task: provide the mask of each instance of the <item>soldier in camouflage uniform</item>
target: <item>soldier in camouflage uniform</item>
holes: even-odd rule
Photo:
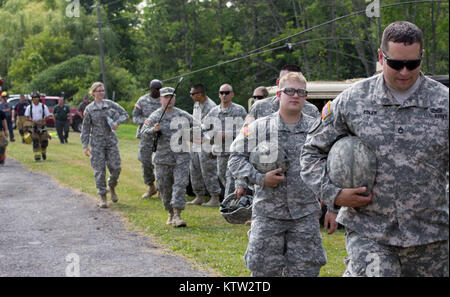
[[[320,196],[332,212],[327,213],[325,225],[331,222],[334,231],[337,208],[341,207],[336,220],[347,228],[346,241],[347,254],[345,276],[448,276],[448,247],[449,205],[446,196],[447,174],[449,170],[449,121],[449,89],[425,76],[420,72],[423,42],[422,31],[410,22],[394,22],[385,29],[379,54],[379,60],[384,69],[382,73],[357,83],[343,92],[333,101],[324,107],[321,118],[311,128],[301,156],[302,178],[314,192]],[[332,184],[326,171],[327,154],[335,140],[347,134],[358,136],[377,156],[377,175],[371,196],[362,196],[366,188],[342,189]]]
[[[138,125],[136,137],[140,139],[139,146],[138,159],[142,164],[142,168],[144,183],[149,186],[148,190],[142,195],[142,198],[148,198],[153,196],[158,191],[154,183],[155,182],[154,167],[152,161],[152,150],[153,140],[141,137],[140,130],[145,121],[150,115],[154,111],[161,107],[159,90],[161,89],[163,85],[161,81],[155,79],[150,82],[150,93],[147,94],[139,98],[132,112],[133,122]]]
[[[181,217],[181,211],[184,210],[186,201],[186,188],[189,183],[189,164],[190,160],[189,147],[191,129],[193,121],[191,115],[180,109],[174,107],[175,99],[174,88],[166,87],[160,90],[160,98],[162,106],[150,115],[142,127],[141,132],[142,137],[153,140],[158,130],[161,133],[158,139],[157,146],[154,158],[156,181],[164,207],[169,213],[167,224],[176,227],[186,227],[186,222]],[[159,123],[164,108],[168,107],[163,117]]]
[[[243,125],[244,120],[247,115],[245,108],[232,102],[232,98],[235,96],[231,85],[227,84],[223,84],[219,90],[219,97],[221,101],[221,104],[213,108],[207,116],[206,121],[213,119],[218,119],[220,122],[220,127],[213,126],[213,130],[205,133],[206,139],[211,139],[214,143],[213,152],[217,157],[217,174],[222,185],[225,189],[225,198],[229,194],[235,192],[235,183],[227,164],[230,154],[229,145],[230,147],[232,141],[236,138],[238,129]],[[211,197],[211,200],[204,206],[219,206],[219,200],[215,197]],[[230,126],[233,122],[234,126]]]
[[[192,148],[190,166],[190,178],[193,190],[196,196],[194,200],[186,204],[199,205],[205,202],[207,192],[210,194],[213,200],[218,200],[221,193],[221,189],[217,174],[217,158],[210,152],[203,151],[201,147],[201,137],[202,133],[201,128],[202,120],[216,104],[206,94],[206,87],[202,84],[196,84],[191,87],[190,96],[194,100],[193,115],[194,122],[193,133],[193,137],[198,139],[198,141],[194,141]]]
[[[108,184],[111,195],[111,200],[116,203],[118,199],[115,189],[118,183],[119,176],[121,171],[121,163],[120,154],[118,146],[118,139],[115,133],[119,125],[125,122],[129,117],[126,111],[118,104],[110,100],[104,99],[104,87],[102,83],[97,82],[92,85],[89,94],[95,98],[85,109],[85,116],[83,120],[82,129],[80,137],[85,155],[90,157],[90,162],[93,169],[96,186],[101,199],[99,207],[103,208],[107,207],[106,166],[108,167],[110,175],[108,180]]]
[[[257,119],[271,114],[279,110],[279,101],[275,95],[273,97],[262,99],[255,102],[251,107],[245,122],[249,123]],[[277,87],[279,85],[279,81],[281,77],[290,72],[302,73],[301,72],[300,68],[296,65],[289,64],[282,67],[276,82]],[[316,106],[307,101],[306,101],[303,108],[303,112],[313,117],[317,117],[321,115]]]
[[[255,120],[269,115],[279,110],[279,101],[276,95],[272,97],[263,99],[257,100],[251,107],[249,112],[245,120],[244,125],[248,126],[251,122]],[[290,72],[301,73],[301,70],[299,66],[291,64],[287,64],[281,68],[279,75],[276,81],[277,87],[282,76],[283,76]],[[303,112],[313,117],[319,117],[320,113],[316,106],[307,101],[306,101],[303,107]],[[243,181],[236,181],[236,192],[239,197],[245,195],[247,186]]]
[[[326,256],[321,241],[320,227],[318,219],[320,215],[320,204],[313,194],[299,178],[301,168],[298,159],[309,129],[316,119],[301,111],[306,98],[306,80],[300,73],[289,73],[282,78],[280,82],[281,90],[277,92],[277,97],[280,102],[280,108],[277,112],[252,122],[247,129],[243,128],[231,147],[232,152],[229,162],[231,172],[237,179],[245,179],[247,183],[254,186],[254,192],[251,230],[249,234],[249,241],[245,257],[246,266],[252,271],[252,276],[319,276],[320,267],[326,264]],[[258,164],[250,163],[250,152],[263,141],[270,141],[271,145],[286,152],[289,166],[284,174],[280,164],[276,164],[279,168],[263,173],[257,170]]]

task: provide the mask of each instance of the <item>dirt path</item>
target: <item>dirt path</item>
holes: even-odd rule
[[[6,165],[0,168],[0,276],[77,276],[78,272],[80,277],[89,276],[209,276],[208,272],[203,272],[193,269],[191,264],[182,258],[164,253],[163,250],[153,245],[151,240],[133,231],[127,230],[118,214],[114,213],[109,209],[100,209],[96,207],[96,200],[84,194],[80,194],[68,188],[62,188],[48,176],[28,171],[17,161],[6,159]]]

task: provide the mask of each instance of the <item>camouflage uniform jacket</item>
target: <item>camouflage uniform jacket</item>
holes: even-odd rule
[[[372,202],[365,206],[356,208],[344,207],[340,209],[337,221],[348,228],[383,244],[406,247],[422,245],[441,240],[448,240],[449,206],[445,191],[447,182],[446,174],[449,169],[449,124],[448,120],[449,108],[449,89],[439,83],[420,75],[421,82],[419,88],[400,106],[387,89],[382,73],[357,83],[339,95],[330,105],[326,105],[322,113],[322,119],[316,122],[309,133],[301,158],[302,170],[301,176],[308,185],[329,207],[333,208],[335,199],[341,190],[330,182],[326,169],[326,159],[331,146],[338,138],[348,134],[358,136],[377,156],[377,171]]]
[[[198,133],[198,136],[202,136],[202,127],[201,125],[204,118],[205,118],[212,108],[216,107],[218,105],[208,97],[207,98],[203,104],[198,103],[200,102],[195,102],[193,108],[193,123],[194,127],[193,128],[195,132],[194,133],[194,138]],[[200,145],[194,143],[192,144],[198,148],[193,151],[200,151],[201,149]]]
[[[301,119],[292,131],[287,127],[280,116],[278,111],[268,116],[261,118],[253,122],[249,125],[248,130],[241,130],[231,147],[232,153],[229,160],[228,165],[234,177],[238,179],[244,179],[250,184],[254,184],[253,215],[279,219],[297,219],[319,211],[320,207],[319,203],[312,191],[299,178],[301,169],[300,165],[299,156],[303,147],[309,129],[316,119],[303,113]],[[256,147],[258,144],[257,140],[264,139],[273,142],[283,149],[288,155],[290,165],[288,170],[285,174],[286,179],[275,188],[264,186],[264,182],[265,174],[258,171],[255,168],[249,161],[250,153],[253,149],[247,145],[252,142]],[[266,134],[265,137],[258,136],[258,132]],[[274,135],[272,131],[277,131]]]
[[[218,137],[222,137],[221,131],[225,131],[226,137],[230,137],[232,139],[229,143],[224,139],[222,140],[221,145],[214,143],[213,147],[213,151],[215,155],[221,156],[225,156],[230,154],[229,146],[230,146],[232,141],[236,138],[237,133],[241,127],[247,115],[245,108],[240,105],[236,104],[232,102],[228,108],[224,109],[220,104],[211,109],[211,110],[205,118],[204,117],[205,121],[208,117],[219,119],[221,123],[221,127],[210,125],[214,127],[207,127],[207,124],[202,126],[206,131],[204,134],[205,137],[214,141],[214,136]],[[226,131],[226,118],[232,119],[241,118],[242,120],[241,125],[233,125],[232,131]]]
[[[257,101],[252,105],[248,114],[249,118],[251,115],[251,121],[271,114],[279,110],[279,101],[276,95],[275,96],[263,99]],[[303,112],[315,118],[321,115],[316,106],[311,103],[306,101],[303,107]]]
[[[103,105],[101,109],[95,104],[95,101],[91,102],[85,109],[85,116],[83,120],[82,131],[80,136],[83,148],[87,147],[90,143],[91,146],[100,145],[115,145],[119,142],[116,135],[108,124],[106,116],[109,116],[113,121],[118,123],[119,125],[125,122],[129,117],[129,116],[125,109],[118,104],[108,99],[102,99]]]
[[[191,130],[193,122],[192,116],[183,110],[174,107],[171,113],[166,111],[160,123],[160,128],[161,134],[158,139],[157,148],[153,161],[154,164],[169,165],[176,165],[177,161],[176,154],[186,155],[186,158],[190,158],[188,143],[191,139]],[[159,108],[150,115],[145,122],[140,131],[141,135],[145,139],[153,139],[154,135],[155,135],[154,126],[159,120],[163,112],[163,108]],[[175,146],[180,151],[174,151]]]
[[[140,130],[145,121],[150,115],[150,114],[162,106],[161,105],[159,98],[155,98],[151,97],[150,93],[140,97],[136,103],[133,110],[132,114],[133,122],[138,125],[136,133],[136,138],[140,138]]]

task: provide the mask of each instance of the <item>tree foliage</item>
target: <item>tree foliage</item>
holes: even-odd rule
[[[369,18],[364,11],[371,1],[359,0],[178,0],[132,0],[124,1],[100,0],[102,37],[105,54],[108,95],[115,94],[118,101],[134,101],[145,92],[151,79],[157,78],[174,87],[180,74],[185,77],[177,98],[177,106],[190,111],[192,104],[188,94],[190,85],[201,82],[207,86],[209,96],[218,103],[217,90],[223,82],[233,85],[236,96],[235,101],[244,105],[254,88],[261,85],[269,86],[274,84],[281,66],[288,63],[299,64],[308,80],[341,80],[358,77],[367,77],[374,73],[381,33],[389,23],[399,20],[408,20],[418,25],[424,32],[426,52],[422,69],[425,74],[448,74],[449,16],[447,1],[416,1],[382,0],[381,18]],[[93,81],[102,79],[99,57],[97,11],[94,0],[80,1],[80,17],[68,17],[65,12],[68,2],[61,0],[1,0],[0,7],[0,74],[6,81],[5,85],[13,90],[29,92],[33,87],[56,94],[62,91],[79,99]]]

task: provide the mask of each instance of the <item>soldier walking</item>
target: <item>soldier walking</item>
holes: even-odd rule
[[[448,183],[449,161],[449,89],[438,82],[424,76],[420,71],[423,54],[423,33],[417,26],[408,22],[394,22],[384,29],[378,60],[384,69],[381,73],[353,85],[324,107],[321,118],[310,131],[301,156],[302,178],[314,192],[318,193],[329,208],[324,225],[331,223],[331,231],[335,231],[335,220],[346,227],[346,247],[348,255],[344,276],[378,276],[383,277],[406,276],[449,276],[449,240],[449,203],[445,188]],[[376,180],[371,194],[367,197],[362,195],[367,187],[343,189],[331,183],[326,167],[328,153],[333,143],[346,135],[355,135],[376,154],[377,161]]]
[[[193,201],[186,203],[189,205],[201,205],[206,202],[207,191],[211,196],[213,201],[219,201],[221,190],[217,174],[217,161],[216,156],[213,156],[211,152],[204,151],[201,146],[202,126],[202,122],[205,117],[213,107],[218,106],[206,94],[206,87],[202,84],[196,84],[191,87],[190,95],[194,102],[193,113],[193,135],[194,141],[192,147],[190,166],[190,178],[193,190],[196,197]]]
[[[156,110],[161,107],[159,90],[164,86],[160,80],[155,79],[150,82],[150,92],[147,94],[139,98],[134,107],[132,114],[133,122],[138,125],[136,133],[136,138],[140,139],[139,144],[138,159],[142,164],[142,170],[144,182],[149,188],[147,190],[142,196],[143,199],[152,197],[153,195],[157,193],[157,189],[155,185],[155,180],[154,167],[152,161],[152,153],[153,139],[141,137],[140,131],[146,119]]]
[[[232,142],[237,137],[237,132],[241,128],[247,113],[245,109],[240,105],[233,103],[232,100],[234,94],[232,86],[228,84],[223,84],[219,90],[219,97],[221,101],[221,104],[211,109],[211,110],[205,119],[209,122],[216,122],[220,126],[213,125],[212,129],[204,133],[206,139],[210,139],[214,143],[213,148],[213,154],[217,156],[217,173],[220,182],[225,189],[225,197],[234,192],[235,188],[234,178],[232,176],[227,164],[230,154],[229,148]],[[219,206],[220,202],[216,197],[211,197],[210,202],[203,204],[206,206]]]
[[[126,111],[118,104],[110,100],[104,98],[105,94],[104,85],[100,82],[95,82],[91,87],[89,93],[95,99],[85,108],[85,116],[83,120],[82,131],[80,137],[85,155],[90,157],[90,162],[94,172],[95,183],[98,190],[97,193],[101,196],[101,201],[98,207],[107,208],[107,196],[108,190],[106,186],[106,168],[107,166],[110,174],[108,180],[108,184],[111,195],[111,200],[117,203],[118,197],[115,188],[116,188],[121,170],[121,163],[120,154],[118,146],[118,139],[115,133],[119,125],[125,122],[129,117]]]
[[[185,227],[186,223],[181,217],[181,212],[185,209],[186,199],[186,188],[189,183],[189,168],[190,156],[188,143],[191,139],[192,116],[181,109],[174,107],[175,99],[175,90],[169,87],[165,87],[160,90],[160,99],[162,106],[151,114],[145,122],[141,130],[141,136],[148,139],[147,141],[153,140],[157,133],[159,133],[154,159],[156,180],[164,208],[168,211],[169,215],[166,224],[176,227]],[[164,109],[166,110],[163,117],[162,116]]]

